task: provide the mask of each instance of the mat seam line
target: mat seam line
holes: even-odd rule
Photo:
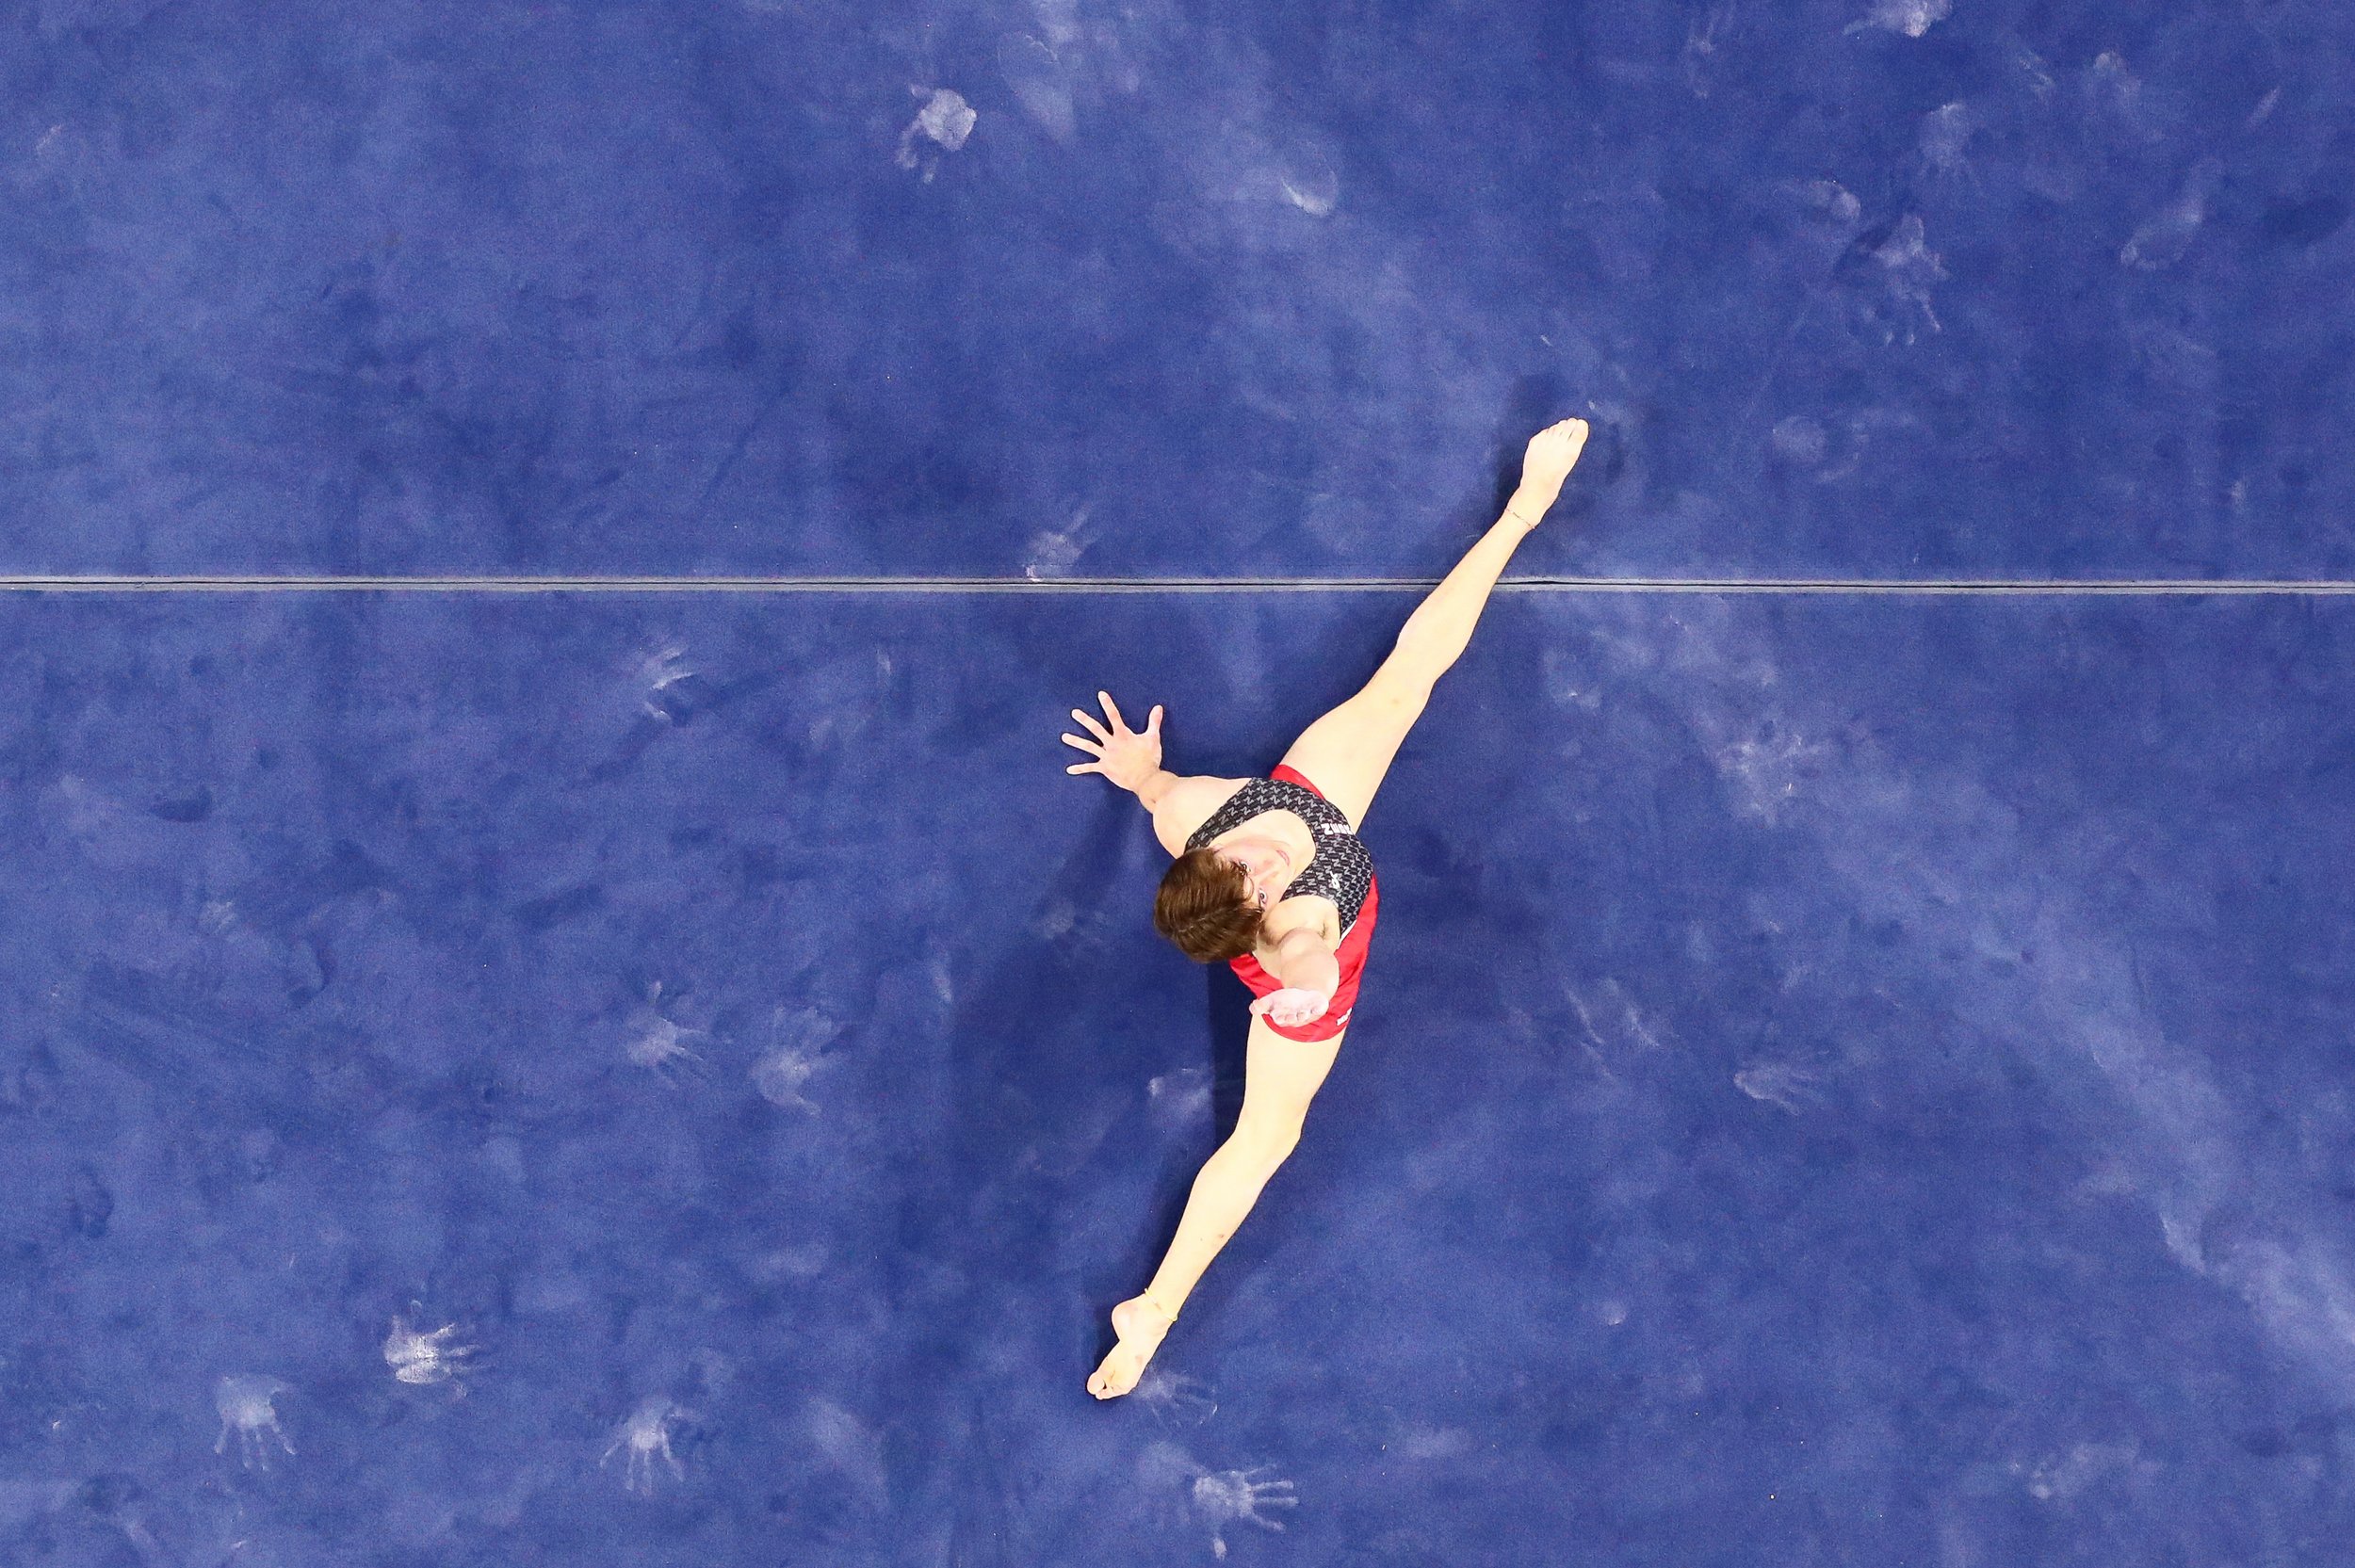
[[[18,574],[0,576],[0,590],[12,592],[156,593],[317,592],[515,593],[1127,593],[1428,591],[1438,578],[1344,577],[1078,577],[1038,578],[778,575],[774,576],[482,576]],[[2355,579],[2054,579],[1690,578],[1541,575],[1502,578],[1498,592],[2047,596],[2355,595]]]

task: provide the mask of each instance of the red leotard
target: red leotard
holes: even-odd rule
[[[1364,960],[1376,925],[1378,907],[1378,881],[1370,884],[1355,922],[1343,932],[1336,950],[1340,980],[1324,1014],[1305,1026],[1285,1026],[1262,1016],[1270,1028],[1283,1038],[1305,1043],[1326,1042],[1340,1035],[1348,1023],[1357,996]],[[1230,967],[1257,999],[1282,989],[1281,983],[1250,953],[1230,961]],[[1303,786],[1324,799],[1324,792],[1298,770],[1279,765],[1270,777]]]

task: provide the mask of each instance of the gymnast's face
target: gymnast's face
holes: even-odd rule
[[[1221,848],[1222,858],[1244,870],[1253,901],[1262,909],[1266,908],[1275,891],[1288,880],[1293,867],[1290,853],[1283,846],[1271,839],[1249,837],[1233,840]]]

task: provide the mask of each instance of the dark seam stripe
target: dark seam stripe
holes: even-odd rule
[[[933,576],[234,575],[0,574],[0,590],[28,593],[218,593],[333,592],[527,594],[535,593],[938,594],[1358,592],[1429,591],[1439,579],[1369,577],[1094,577],[1016,578]],[[1690,578],[1528,576],[1501,580],[1499,593],[1746,594],[2004,596],[2355,596],[2355,579],[1976,579]]]

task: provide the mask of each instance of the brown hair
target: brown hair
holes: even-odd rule
[[[1264,913],[1251,898],[1244,869],[1205,847],[1180,855],[1163,877],[1155,903],[1154,921],[1157,929],[1198,963],[1230,960],[1254,950]]]

